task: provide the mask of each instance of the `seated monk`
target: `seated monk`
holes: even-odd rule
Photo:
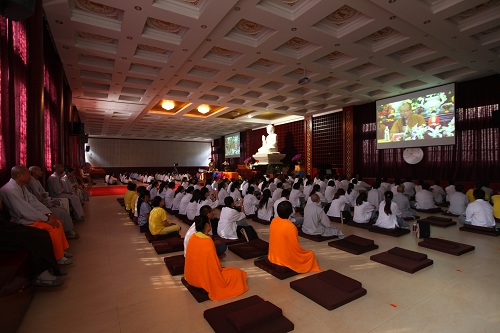
[[[268,260],[272,263],[290,268],[292,270],[299,273],[304,273],[312,271],[319,271],[321,270],[317,262],[313,251],[302,250],[298,240],[298,228],[288,219],[293,212],[292,204],[288,201],[281,201],[277,207],[277,213],[279,217],[275,217],[272,221],[270,226],[269,249]]]
[[[217,255],[215,245],[209,234],[211,227],[210,221],[207,215],[199,215],[196,219],[196,233],[191,236],[189,240],[185,259],[184,278],[192,286],[205,289],[208,293],[210,300],[221,300],[238,296],[244,293],[249,289],[246,282],[247,274],[245,271],[232,267],[227,267],[223,268]]]

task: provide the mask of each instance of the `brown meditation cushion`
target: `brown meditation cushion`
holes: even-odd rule
[[[246,309],[241,309],[227,315],[227,319],[229,322],[237,331],[242,333],[250,330],[282,316],[282,309],[267,301],[256,304],[251,305],[245,308]]]
[[[412,274],[420,270],[433,264],[433,261],[430,259],[425,259],[421,261],[417,261],[400,256],[395,254],[389,253],[389,251],[370,256],[371,260]],[[395,252],[400,254],[403,252],[397,251]]]
[[[370,245],[366,246],[361,246],[353,243],[348,240],[350,236],[346,237],[346,238],[334,241],[329,242],[328,245],[343,251],[357,255],[359,255],[379,248],[379,246],[375,244]]]
[[[300,228],[298,231],[298,235],[301,237],[317,242],[321,242],[333,239],[338,238],[338,236],[327,236],[315,235],[311,235],[304,233]]]
[[[448,222],[453,220],[450,218],[441,217],[437,216],[430,216],[426,218],[428,219],[426,220],[433,220],[435,221]]]
[[[346,237],[343,239],[352,243],[360,246],[365,247],[369,246],[374,245],[374,241],[370,239],[369,239],[354,235],[350,235]]]
[[[415,261],[422,261],[428,258],[426,254],[404,249],[399,247],[394,247],[388,251],[388,253],[404,258]]]
[[[267,256],[263,256],[263,257],[258,258],[254,261],[254,265],[260,268],[269,273],[275,277],[281,280],[297,275],[298,275],[298,273],[290,269],[290,268],[272,263],[268,260]]]
[[[268,254],[269,247],[269,243],[263,240],[259,239],[253,239],[251,241],[235,245],[232,245],[228,247],[230,251],[236,254],[240,257],[246,260],[252,258],[260,257]]]
[[[154,241],[151,243],[157,254],[162,254],[175,252],[184,250],[184,238],[182,238],[176,237],[158,241]]]
[[[349,293],[353,292],[358,289],[362,287],[362,284],[358,281],[337,272],[332,270],[328,270],[318,274],[318,278],[323,281],[328,283],[337,288]]]
[[[180,255],[172,256],[164,258],[164,261],[167,267],[167,268],[172,276],[180,275],[184,273],[185,259],[184,255],[182,254]]]
[[[495,237],[500,235],[500,229],[498,229],[491,227],[485,227],[477,226],[469,224],[464,224],[463,226],[459,228],[459,230],[464,231],[493,236]]]
[[[383,228],[373,225],[368,228],[369,232],[373,232],[387,235],[395,237],[399,237],[410,233],[410,229],[397,228],[391,229]]]
[[[458,243],[442,239],[432,238],[428,238],[424,240],[425,243],[439,246],[450,249],[458,248],[459,246],[459,244]]]
[[[202,288],[195,287],[190,285],[184,277],[183,278],[182,276],[181,281],[191,294],[197,301],[199,303],[209,300],[208,292]]]
[[[352,221],[349,224],[349,226],[351,226],[364,229],[368,229],[374,224],[369,222],[367,223],[359,223]]]
[[[416,211],[430,213],[442,213],[442,209],[439,207],[435,207],[437,208],[425,209],[416,209]]]
[[[470,245],[451,241],[442,239],[434,238],[428,238],[423,241],[417,244],[420,246],[428,248],[434,250],[454,255],[458,256],[468,252],[472,251],[476,248]]]

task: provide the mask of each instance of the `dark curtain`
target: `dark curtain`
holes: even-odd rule
[[[488,180],[494,182],[500,182],[500,129],[493,124],[492,112],[498,109],[500,94],[496,91],[500,85],[500,74],[485,78],[456,84],[456,145],[424,147],[424,159],[416,165],[410,165],[403,161],[402,156],[403,149],[390,149],[376,150],[375,104],[371,103],[355,107],[355,163],[357,171],[366,177],[386,176],[390,178],[395,177],[409,177],[427,179],[441,179],[446,180],[451,178],[466,181]]]
[[[10,91],[9,82],[9,25],[7,20],[0,15],[0,180],[2,184],[9,178],[8,171],[8,163],[10,159],[8,147],[10,146],[11,142],[10,128],[9,123],[10,123],[9,104],[10,97],[9,96]]]

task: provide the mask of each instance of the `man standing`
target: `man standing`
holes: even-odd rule
[[[79,197],[71,192],[65,191],[61,183],[61,177],[63,173],[63,166],[59,164],[55,164],[53,167],[53,174],[48,178],[47,183],[47,189],[50,196],[56,198],[61,197],[69,199],[70,203],[74,210],[76,220],[84,220],[84,212]]]
[[[403,133],[417,125],[425,125],[425,120],[423,116],[415,114],[413,114],[411,103],[405,101],[399,108],[400,115],[400,119],[396,120],[393,125],[390,131],[390,137],[392,140],[393,134],[399,133]]]

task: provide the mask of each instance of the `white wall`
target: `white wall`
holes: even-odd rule
[[[92,164],[93,167],[156,167],[173,166],[174,163],[179,163],[179,166],[204,166],[208,165],[208,159],[211,154],[211,142],[205,142],[160,141],[144,140],[110,139],[100,138],[90,138],[86,146],[90,146],[90,151],[85,153],[86,161]]]

